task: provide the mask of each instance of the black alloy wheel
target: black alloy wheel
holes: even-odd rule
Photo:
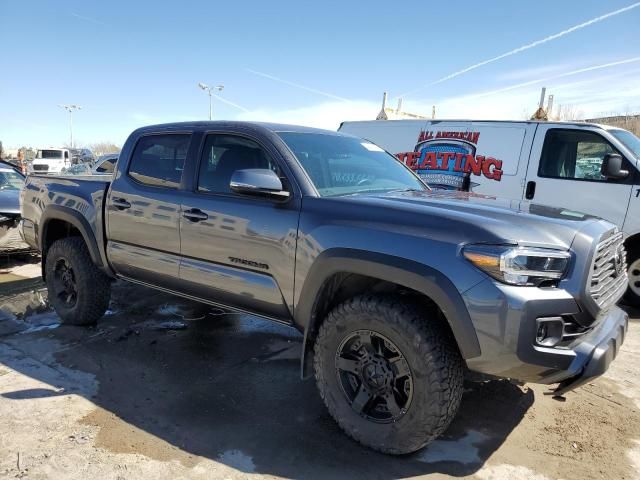
[[[76,281],[76,276],[72,267],[68,260],[65,258],[60,258],[56,263],[54,269],[54,276],[53,280],[55,296],[69,308],[74,308],[78,298],[78,293]]]
[[[357,330],[346,337],[337,350],[335,364],[339,384],[351,407],[357,414],[368,420],[379,423],[389,423],[398,421],[407,411],[411,403],[413,392],[413,377],[407,361],[398,347],[386,337],[379,333],[368,330]]]

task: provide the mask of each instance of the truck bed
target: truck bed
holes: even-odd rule
[[[103,243],[104,222],[103,211],[103,200],[111,181],[111,175],[80,176],[62,175],[29,175],[26,179],[24,188],[21,193],[21,203],[24,240],[32,247],[39,250],[41,241],[46,234],[40,227],[47,215],[55,212],[64,214],[68,218],[73,219],[75,225],[80,231],[84,230],[86,234],[92,234],[97,241],[99,248]]]

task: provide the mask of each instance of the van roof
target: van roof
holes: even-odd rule
[[[551,124],[569,126],[593,126],[607,130],[619,129],[621,128],[591,122],[581,121],[555,121],[533,120],[494,120],[472,119],[403,119],[401,120],[387,120],[385,122],[401,123],[429,123],[433,124],[444,123],[466,122],[481,123],[507,123],[530,124]],[[346,121],[341,123],[341,125],[348,123],[352,124],[361,123],[384,122],[385,120],[365,120],[363,121]]]

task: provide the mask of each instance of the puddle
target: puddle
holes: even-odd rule
[[[52,323],[54,324],[33,326],[19,332],[19,334],[28,334],[45,330],[51,330],[56,328],[60,326],[60,323]]]
[[[489,437],[481,432],[475,431],[469,431],[465,436],[457,440],[436,440],[430,444],[427,448],[418,454],[415,458],[420,461],[427,463],[448,462],[452,462],[464,464],[478,464],[482,462],[479,453],[479,449],[476,445],[486,441]]]
[[[180,310],[179,306],[175,305],[163,304],[165,305],[161,305],[157,310],[157,313],[161,315],[168,316],[170,315],[175,316],[181,316]]]

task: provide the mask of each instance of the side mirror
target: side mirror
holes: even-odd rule
[[[275,172],[269,169],[243,169],[241,170],[236,170],[233,174],[230,181],[230,189],[237,193],[252,195],[265,196],[285,200],[289,198],[290,192],[283,190],[282,182]]]
[[[608,154],[604,157],[601,169],[601,174],[608,179],[621,179],[626,178],[629,174],[628,170],[622,170],[623,157],[618,154]]]

